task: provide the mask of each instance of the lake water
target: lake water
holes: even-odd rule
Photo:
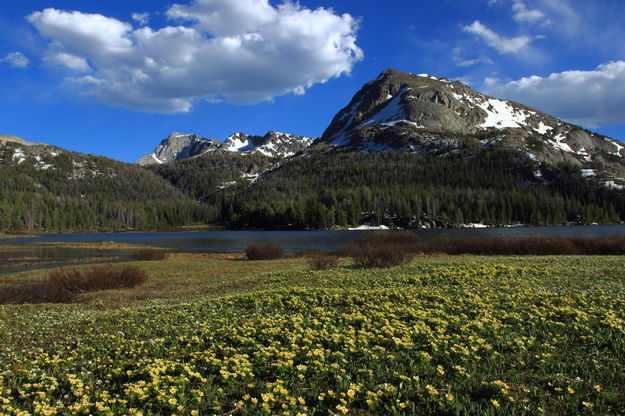
[[[0,240],[0,263],[2,263],[2,244],[20,245],[25,249],[20,254],[24,257],[33,256],[57,261],[48,261],[47,267],[53,267],[70,260],[91,259],[105,257],[115,257],[118,261],[128,259],[129,252],[122,250],[77,249],[40,247],[42,243],[90,243],[112,242],[128,244],[146,245],[184,252],[242,252],[250,243],[266,241],[278,241],[287,252],[295,252],[308,249],[332,250],[356,237],[362,231],[222,231],[188,232],[142,232],[45,234],[30,238],[20,238]],[[602,225],[596,226],[521,227],[507,228],[454,229],[427,229],[411,231],[425,241],[442,237],[463,238],[491,238],[536,236],[595,237],[618,235],[625,235],[625,225]],[[37,268],[32,266],[21,267],[4,262],[0,267],[0,273],[4,273]]]

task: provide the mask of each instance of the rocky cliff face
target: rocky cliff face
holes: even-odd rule
[[[217,150],[222,143],[214,139],[207,139],[194,134],[186,134],[174,132],[161,142],[151,154],[146,154],[135,163],[141,165],[160,164],[196,156],[211,151]]]
[[[471,143],[486,147],[497,144],[524,152],[528,158],[543,163],[554,164],[564,162],[580,168],[604,171],[614,177],[625,178],[625,146],[618,141],[590,132],[518,103],[496,99],[479,93],[460,83],[426,74],[414,75],[389,69],[381,73],[379,77],[365,85],[353,98],[349,104],[337,114],[322,136],[321,141],[333,146],[345,146],[366,150],[401,150],[425,151],[443,147],[452,149]]]

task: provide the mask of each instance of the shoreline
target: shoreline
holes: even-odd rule
[[[99,234],[166,233],[193,232],[227,231],[264,232],[303,232],[356,231],[412,231],[435,230],[450,230],[507,229],[538,228],[560,227],[565,228],[585,227],[620,226],[625,225],[622,221],[621,223],[610,223],[602,224],[598,223],[586,224],[577,224],[573,223],[565,224],[542,225],[520,224],[492,225],[479,223],[463,224],[441,227],[418,227],[410,228],[390,227],[385,225],[375,226],[365,224],[355,227],[336,227],[329,229],[296,229],[290,228],[274,229],[252,228],[232,228],[222,225],[188,226],[166,228],[148,229],[142,230],[138,229],[112,230],[77,230],[57,232],[50,232],[41,230],[21,231],[14,232],[8,231],[0,231],[0,241],[4,240],[26,238],[37,238],[41,236],[73,234]]]

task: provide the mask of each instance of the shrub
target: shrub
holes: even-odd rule
[[[339,257],[331,255],[325,252],[318,252],[308,256],[307,262],[311,269],[318,270],[323,270],[335,268],[339,265]]]
[[[23,284],[0,288],[0,304],[12,304],[35,303],[58,303],[71,302],[74,298],[74,294],[66,290],[50,287],[44,284],[39,284],[34,283],[30,284]]]
[[[274,242],[267,242],[265,243],[254,243],[247,246],[245,250],[246,255],[248,259],[253,260],[267,260],[278,259],[284,257],[284,251],[278,243]]]
[[[76,270],[66,271],[62,269],[52,271],[49,276],[45,285],[56,290],[64,290],[73,293],[80,293],[90,291],[123,288],[130,288],[138,286],[144,283],[148,280],[148,275],[142,270],[138,268],[130,266],[119,270],[115,270],[110,266],[95,267],[85,272]]]
[[[365,268],[381,268],[392,267],[408,263],[413,259],[415,254],[421,246],[415,236],[407,233],[380,232],[378,233],[364,234],[360,236],[352,243],[342,246],[339,250],[339,254],[345,255],[352,258],[355,266]]]
[[[162,260],[166,259],[170,254],[163,250],[147,249],[139,249],[132,254],[132,258],[136,260],[143,261],[155,261]]]

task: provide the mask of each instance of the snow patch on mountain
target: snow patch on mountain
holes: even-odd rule
[[[254,145],[251,140],[252,136],[250,136],[244,133],[235,133],[227,138],[222,146],[222,150],[233,152],[243,152],[250,151],[254,149]]]
[[[563,141],[566,139],[566,135],[560,133],[548,142],[555,148],[564,151],[572,153],[577,153],[566,143]]]
[[[609,180],[604,182],[604,186],[609,189],[617,190],[621,190],[625,189],[625,185],[619,184],[618,184],[613,180]]]
[[[308,147],[313,143],[314,139],[306,137],[293,135],[293,134],[272,131],[263,136],[253,136],[242,133],[237,133],[229,137],[222,146],[221,150],[232,152],[256,152],[269,157],[286,157],[294,155],[298,151],[300,151]]]
[[[150,155],[153,159],[154,160],[159,164],[163,164],[164,162],[159,159],[156,155],[155,153],[151,153]]]
[[[481,128],[488,128],[492,127],[499,128],[515,128],[524,127],[526,124],[526,120],[529,116],[529,113],[520,111],[516,109],[506,102],[498,99],[489,99],[486,101],[481,103],[477,102],[476,104],[486,112],[487,116],[485,122],[478,126]]]
[[[534,128],[535,131],[540,134],[543,135],[547,134],[549,131],[554,129],[554,127],[552,127],[543,123],[544,122],[540,121],[539,124],[538,128]]]
[[[611,152],[611,154],[618,156],[623,157],[623,155],[621,152],[625,147],[625,146],[624,146],[620,144],[615,141],[610,141],[613,145],[617,147],[617,149],[615,152]]]
[[[20,164],[27,160],[25,154],[22,149],[18,148],[16,148],[12,157],[12,160]]]
[[[405,119],[405,114],[401,103],[403,94],[411,90],[409,88],[404,88],[382,109],[372,117],[360,123],[358,127],[371,125],[377,123],[384,123],[402,120]]]

